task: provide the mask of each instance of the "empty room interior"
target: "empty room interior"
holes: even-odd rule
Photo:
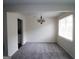
[[[3,59],[75,59],[75,14],[74,12],[75,8],[75,0],[3,0]]]

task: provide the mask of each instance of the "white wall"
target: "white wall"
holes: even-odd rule
[[[36,21],[40,18],[38,17],[27,16],[26,19],[26,28],[27,38],[28,36],[27,42],[56,42],[57,30],[57,20],[53,19],[45,18],[46,22],[45,22],[42,24],[41,24]]]
[[[53,19],[44,19],[47,21],[45,23],[41,24],[36,21],[38,20],[32,17],[26,17],[26,19],[23,17],[24,16],[18,13],[12,12],[7,12],[7,27],[8,41],[8,56],[12,56],[18,49],[18,40],[17,25],[17,19],[19,18],[23,20],[23,44],[25,44],[25,42],[56,42],[57,30],[57,20]]]
[[[19,18],[23,20],[23,44],[25,44],[27,42],[56,42],[57,30],[57,20],[53,19],[47,19],[49,18],[45,19],[46,21],[46,22],[42,24],[41,24],[37,22],[38,17],[36,18],[35,18],[31,16],[29,17],[30,16],[26,16],[26,18],[22,17],[25,16],[18,13],[12,12],[7,12],[7,27],[8,41],[8,56],[12,56],[18,49],[18,40],[17,25],[17,19]]]
[[[57,32],[58,34],[57,30],[58,32],[58,20],[55,19],[45,18],[46,22],[42,24],[38,23],[37,21],[38,17],[26,16],[24,19],[24,15],[18,14],[20,13],[11,12],[7,12],[7,29],[8,33],[7,31],[8,35],[8,55],[10,56],[14,54],[18,49],[18,38],[17,34],[18,36],[17,31],[17,19],[19,18],[23,20],[23,44],[25,44],[27,42],[56,42],[56,38],[57,39],[57,43],[67,51],[70,55],[74,57],[74,53],[75,55],[74,50],[74,44],[75,40],[73,38],[73,42],[71,42],[67,40],[66,39],[59,36],[57,38]]]
[[[18,13],[11,12],[7,12],[7,28],[8,40],[8,56],[12,56],[18,49],[18,38],[17,25],[17,19],[19,18],[23,20],[23,22],[25,22],[24,19],[25,20],[22,15],[21,15]],[[23,32],[25,29],[24,28],[26,27],[23,26]],[[25,25],[25,23],[22,24]],[[25,36],[24,33],[23,35]],[[23,38],[25,38],[24,36]]]
[[[74,26],[75,22],[74,17],[73,18],[73,41],[71,41],[58,35],[57,39],[57,43],[62,47],[66,50],[64,51],[67,51],[74,59],[75,57],[75,33],[74,28],[75,30],[75,24]]]

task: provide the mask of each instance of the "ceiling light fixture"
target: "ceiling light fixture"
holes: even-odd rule
[[[43,22],[45,22],[44,18],[41,16],[39,20],[37,21],[41,24],[43,24]]]

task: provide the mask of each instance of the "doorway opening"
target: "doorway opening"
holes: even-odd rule
[[[22,46],[23,40],[23,21],[20,19],[18,19],[18,49]]]

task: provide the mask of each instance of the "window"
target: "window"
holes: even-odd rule
[[[59,20],[59,36],[61,36],[70,40],[74,39],[73,38],[73,15],[69,15],[69,16],[63,18]]]

